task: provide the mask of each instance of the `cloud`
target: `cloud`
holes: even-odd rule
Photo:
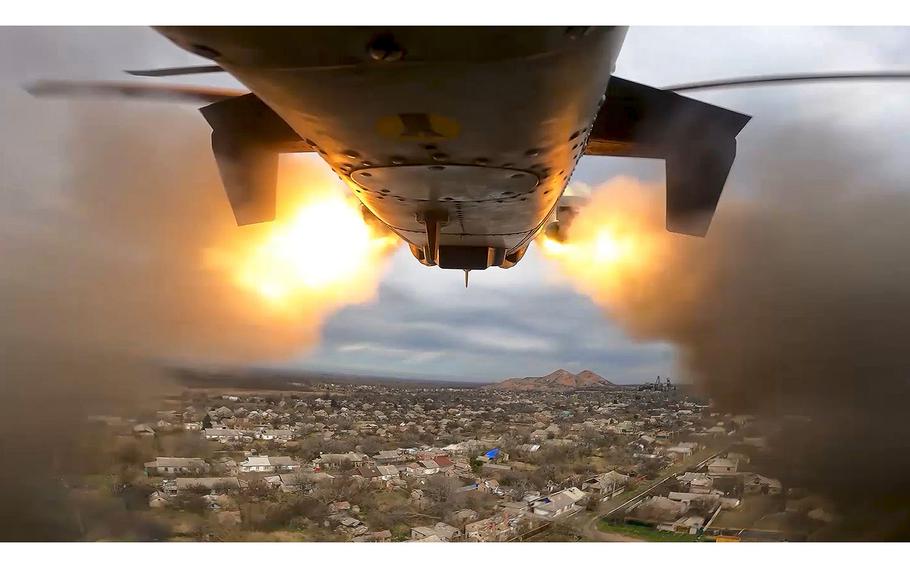
[[[454,289],[465,298],[454,302],[444,293],[435,294],[423,289],[422,294],[409,294],[414,282],[387,277],[374,304],[346,307],[327,322],[320,347],[297,362],[301,365],[326,369],[366,369],[381,374],[398,370],[412,374],[471,380],[497,380],[511,376],[546,373],[558,367],[588,367],[624,382],[637,382],[672,369],[672,354],[667,346],[634,344],[603,320],[591,301],[565,287],[520,288],[474,292],[480,299],[473,306],[471,292],[465,295],[463,285]],[[400,353],[424,354],[422,359],[402,361]],[[372,347],[351,349],[351,345]]]

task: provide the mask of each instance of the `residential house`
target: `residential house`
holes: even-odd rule
[[[413,527],[411,531],[411,540],[419,540],[423,541],[430,538],[435,537],[444,542],[448,542],[456,540],[462,536],[462,532],[456,527],[447,524],[443,522],[437,522],[432,528],[424,526],[418,527]]]
[[[429,460],[423,460],[418,462],[410,462],[404,466],[404,471],[406,475],[420,477],[431,475],[439,472],[439,468],[435,461]]]
[[[385,465],[402,463],[407,460],[407,456],[403,454],[398,448],[394,450],[381,450],[372,458],[376,463]]]
[[[239,464],[240,473],[263,473],[290,472],[300,468],[300,464],[294,461],[292,458],[284,456],[277,456],[273,457],[267,456],[251,456],[246,460]]]
[[[672,532],[695,535],[704,529],[706,518],[699,515],[690,515],[679,518],[671,523],[662,523],[657,525],[656,529]]]
[[[581,489],[574,487],[570,487],[537,500],[530,504],[534,514],[546,518],[555,518],[581,509],[576,504],[587,496]]]
[[[438,471],[443,472],[447,472],[454,471],[455,467],[455,463],[447,456],[438,456],[432,460],[437,464]]]
[[[677,476],[676,479],[678,481],[683,485],[689,486],[690,491],[695,492],[699,492],[693,490],[692,482],[699,482],[703,480],[712,481],[712,478],[708,474],[700,472],[686,472]],[[707,488],[710,490],[710,483]],[[696,485],[702,485],[700,482]]]
[[[689,507],[685,503],[662,496],[652,496],[642,501],[628,512],[626,519],[633,519],[653,526],[664,523],[671,523],[680,518],[686,511]]]
[[[665,453],[675,460],[679,460],[691,457],[693,453],[693,448],[688,446],[682,445],[678,445],[666,448]]]
[[[609,499],[618,495],[624,491],[629,482],[630,477],[617,472],[615,470],[598,475],[583,482],[581,489],[586,492],[590,492],[600,496],[602,500]]]
[[[234,442],[242,440],[244,433],[243,431],[239,430],[223,428],[219,428],[215,429],[205,429],[202,431],[204,439],[217,441],[224,443]]]
[[[463,526],[468,523],[477,520],[478,514],[475,510],[471,509],[461,509],[452,513],[452,519],[454,523],[458,526]]]
[[[432,528],[423,526],[416,527],[412,527],[411,532],[411,540],[422,540],[428,538],[437,536],[435,532]]]
[[[721,498],[721,494],[717,493],[701,493],[679,492],[669,492],[667,498],[671,500],[680,502],[686,505],[687,509],[694,506],[703,508],[712,511],[716,509],[720,504]]]
[[[319,483],[334,480],[333,476],[323,472],[299,472],[278,475],[280,482],[280,491],[287,493],[293,493],[311,488]]]
[[[144,463],[145,472],[147,475],[168,476],[185,475],[183,474],[196,475],[203,474],[209,470],[208,464],[201,458],[159,457],[153,461]]]
[[[752,473],[744,474],[743,483],[743,489],[745,494],[757,494],[780,495],[782,492],[782,485],[779,480]]]
[[[353,517],[345,515],[338,517],[339,526],[337,530],[352,536],[361,536],[367,533],[369,529],[363,522]]]
[[[467,540],[481,542],[498,542],[505,541],[514,536],[517,523],[519,519],[510,515],[508,511],[503,511],[481,520],[472,522],[465,525],[464,533]]]
[[[714,475],[731,475],[737,473],[738,463],[736,460],[732,460],[725,458],[715,458],[707,464],[708,473]]]
[[[343,454],[325,453],[320,453],[320,457],[316,461],[320,464],[326,467],[335,469],[349,467],[354,468],[363,466],[367,460],[367,455],[356,452],[348,452]]]
[[[437,535],[444,541],[449,542],[460,539],[464,534],[458,528],[448,524],[440,522],[433,525],[433,530],[435,530]]]
[[[501,501],[497,506],[502,510],[508,512],[511,516],[516,517],[521,516],[529,511],[529,502],[523,500],[521,501]]]
[[[208,477],[204,478],[179,478],[165,482],[161,485],[166,496],[177,496],[182,492],[188,490],[206,489],[210,494],[217,493],[222,493],[239,490],[241,487],[239,480],[235,477]]]
[[[398,468],[394,465],[376,465],[375,468],[379,474],[379,478],[383,481],[390,481],[399,477],[399,472]]]
[[[364,466],[356,467],[353,475],[361,477],[367,481],[371,482],[374,481],[378,481],[381,475],[379,471],[375,466],[369,465]],[[397,474],[397,467],[396,472]]]
[[[256,432],[255,437],[264,441],[287,442],[291,440],[295,437],[295,433],[291,430],[285,429],[261,429]]]
[[[439,466],[435,461],[431,459],[423,460],[417,462],[424,468],[423,475],[433,475],[439,472]]]

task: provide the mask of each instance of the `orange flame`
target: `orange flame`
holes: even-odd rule
[[[560,275],[565,276],[573,286],[626,325],[626,329],[634,336],[645,337],[666,321],[668,306],[688,305],[695,298],[702,274],[687,269],[686,263],[693,249],[700,246],[701,240],[668,233],[665,228],[661,188],[652,187],[631,179],[619,178],[595,190],[589,202],[580,209],[569,228],[565,242],[556,242],[541,236],[538,241],[544,256],[557,264]]]
[[[304,307],[311,311],[314,305],[329,310],[343,305],[368,301],[374,295],[384,261],[400,241],[393,233],[382,234],[363,219],[360,202],[347,196],[345,186],[320,179],[312,172],[293,169],[289,181],[283,183],[279,193],[292,193],[280,209],[274,222],[238,229],[238,234],[226,244],[206,251],[206,262],[209,267],[224,270],[237,287],[253,294],[274,310],[291,314]]]
[[[635,195],[634,181],[622,180],[616,184],[597,191],[586,205],[581,208],[568,230],[564,243],[541,236],[538,241],[545,257],[557,261],[564,272],[578,288],[599,300],[608,301],[622,293],[625,287],[638,280],[653,267],[655,258],[661,255],[662,247],[661,235],[655,226],[651,208]],[[623,195],[617,200],[617,193]]]

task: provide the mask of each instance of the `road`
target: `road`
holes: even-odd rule
[[[614,542],[633,542],[637,539],[618,534],[600,531],[597,525],[599,520],[631,506],[653,493],[655,489],[684,472],[703,468],[710,460],[727,450],[727,446],[716,450],[707,449],[694,455],[689,459],[669,467],[663,472],[663,476],[651,482],[637,488],[633,497],[629,498],[623,495],[605,502],[600,505],[596,511],[584,511],[567,518],[553,521],[554,523],[572,531],[586,540]],[[710,453],[705,458],[705,451]]]

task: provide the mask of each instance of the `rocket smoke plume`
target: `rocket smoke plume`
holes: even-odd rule
[[[8,465],[0,474],[0,538],[10,540],[88,539],[83,520],[74,523],[59,479],[85,461],[82,426],[90,412],[124,415],[169,387],[169,379],[158,369],[161,362],[195,363],[256,362],[294,355],[317,341],[321,322],[335,309],[347,303],[371,299],[389,245],[364,227],[358,211],[338,193],[338,182],[307,163],[282,162],[278,223],[236,228],[211,155],[208,128],[193,110],[80,102],[68,115],[63,138],[34,141],[35,136],[5,136],[0,239],[4,270],[0,282],[0,364],[0,453]],[[309,206],[319,207],[320,219],[336,214],[347,237],[336,240],[334,254],[344,260],[340,265],[316,250],[331,245],[307,224]],[[9,124],[26,130],[44,124],[33,116],[36,122],[19,124],[13,116]],[[123,538],[152,538],[140,528]],[[275,267],[289,265],[293,272]]]
[[[579,213],[564,244],[544,242],[544,252],[563,268],[562,272],[637,339],[669,341],[677,347],[682,370],[724,410],[773,418],[780,430],[774,442],[779,471],[772,472],[789,485],[805,487],[833,500],[842,517],[837,529],[818,538],[910,539],[910,502],[904,477],[910,466],[910,423],[905,415],[910,404],[907,339],[910,335],[910,250],[907,238],[910,215],[910,195],[885,180],[875,178],[855,157],[819,143],[816,137],[811,148],[773,172],[760,172],[750,198],[724,198],[706,240],[669,234],[664,230],[663,187],[650,187],[629,179],[617,179],[594,191],[591,202]]]

